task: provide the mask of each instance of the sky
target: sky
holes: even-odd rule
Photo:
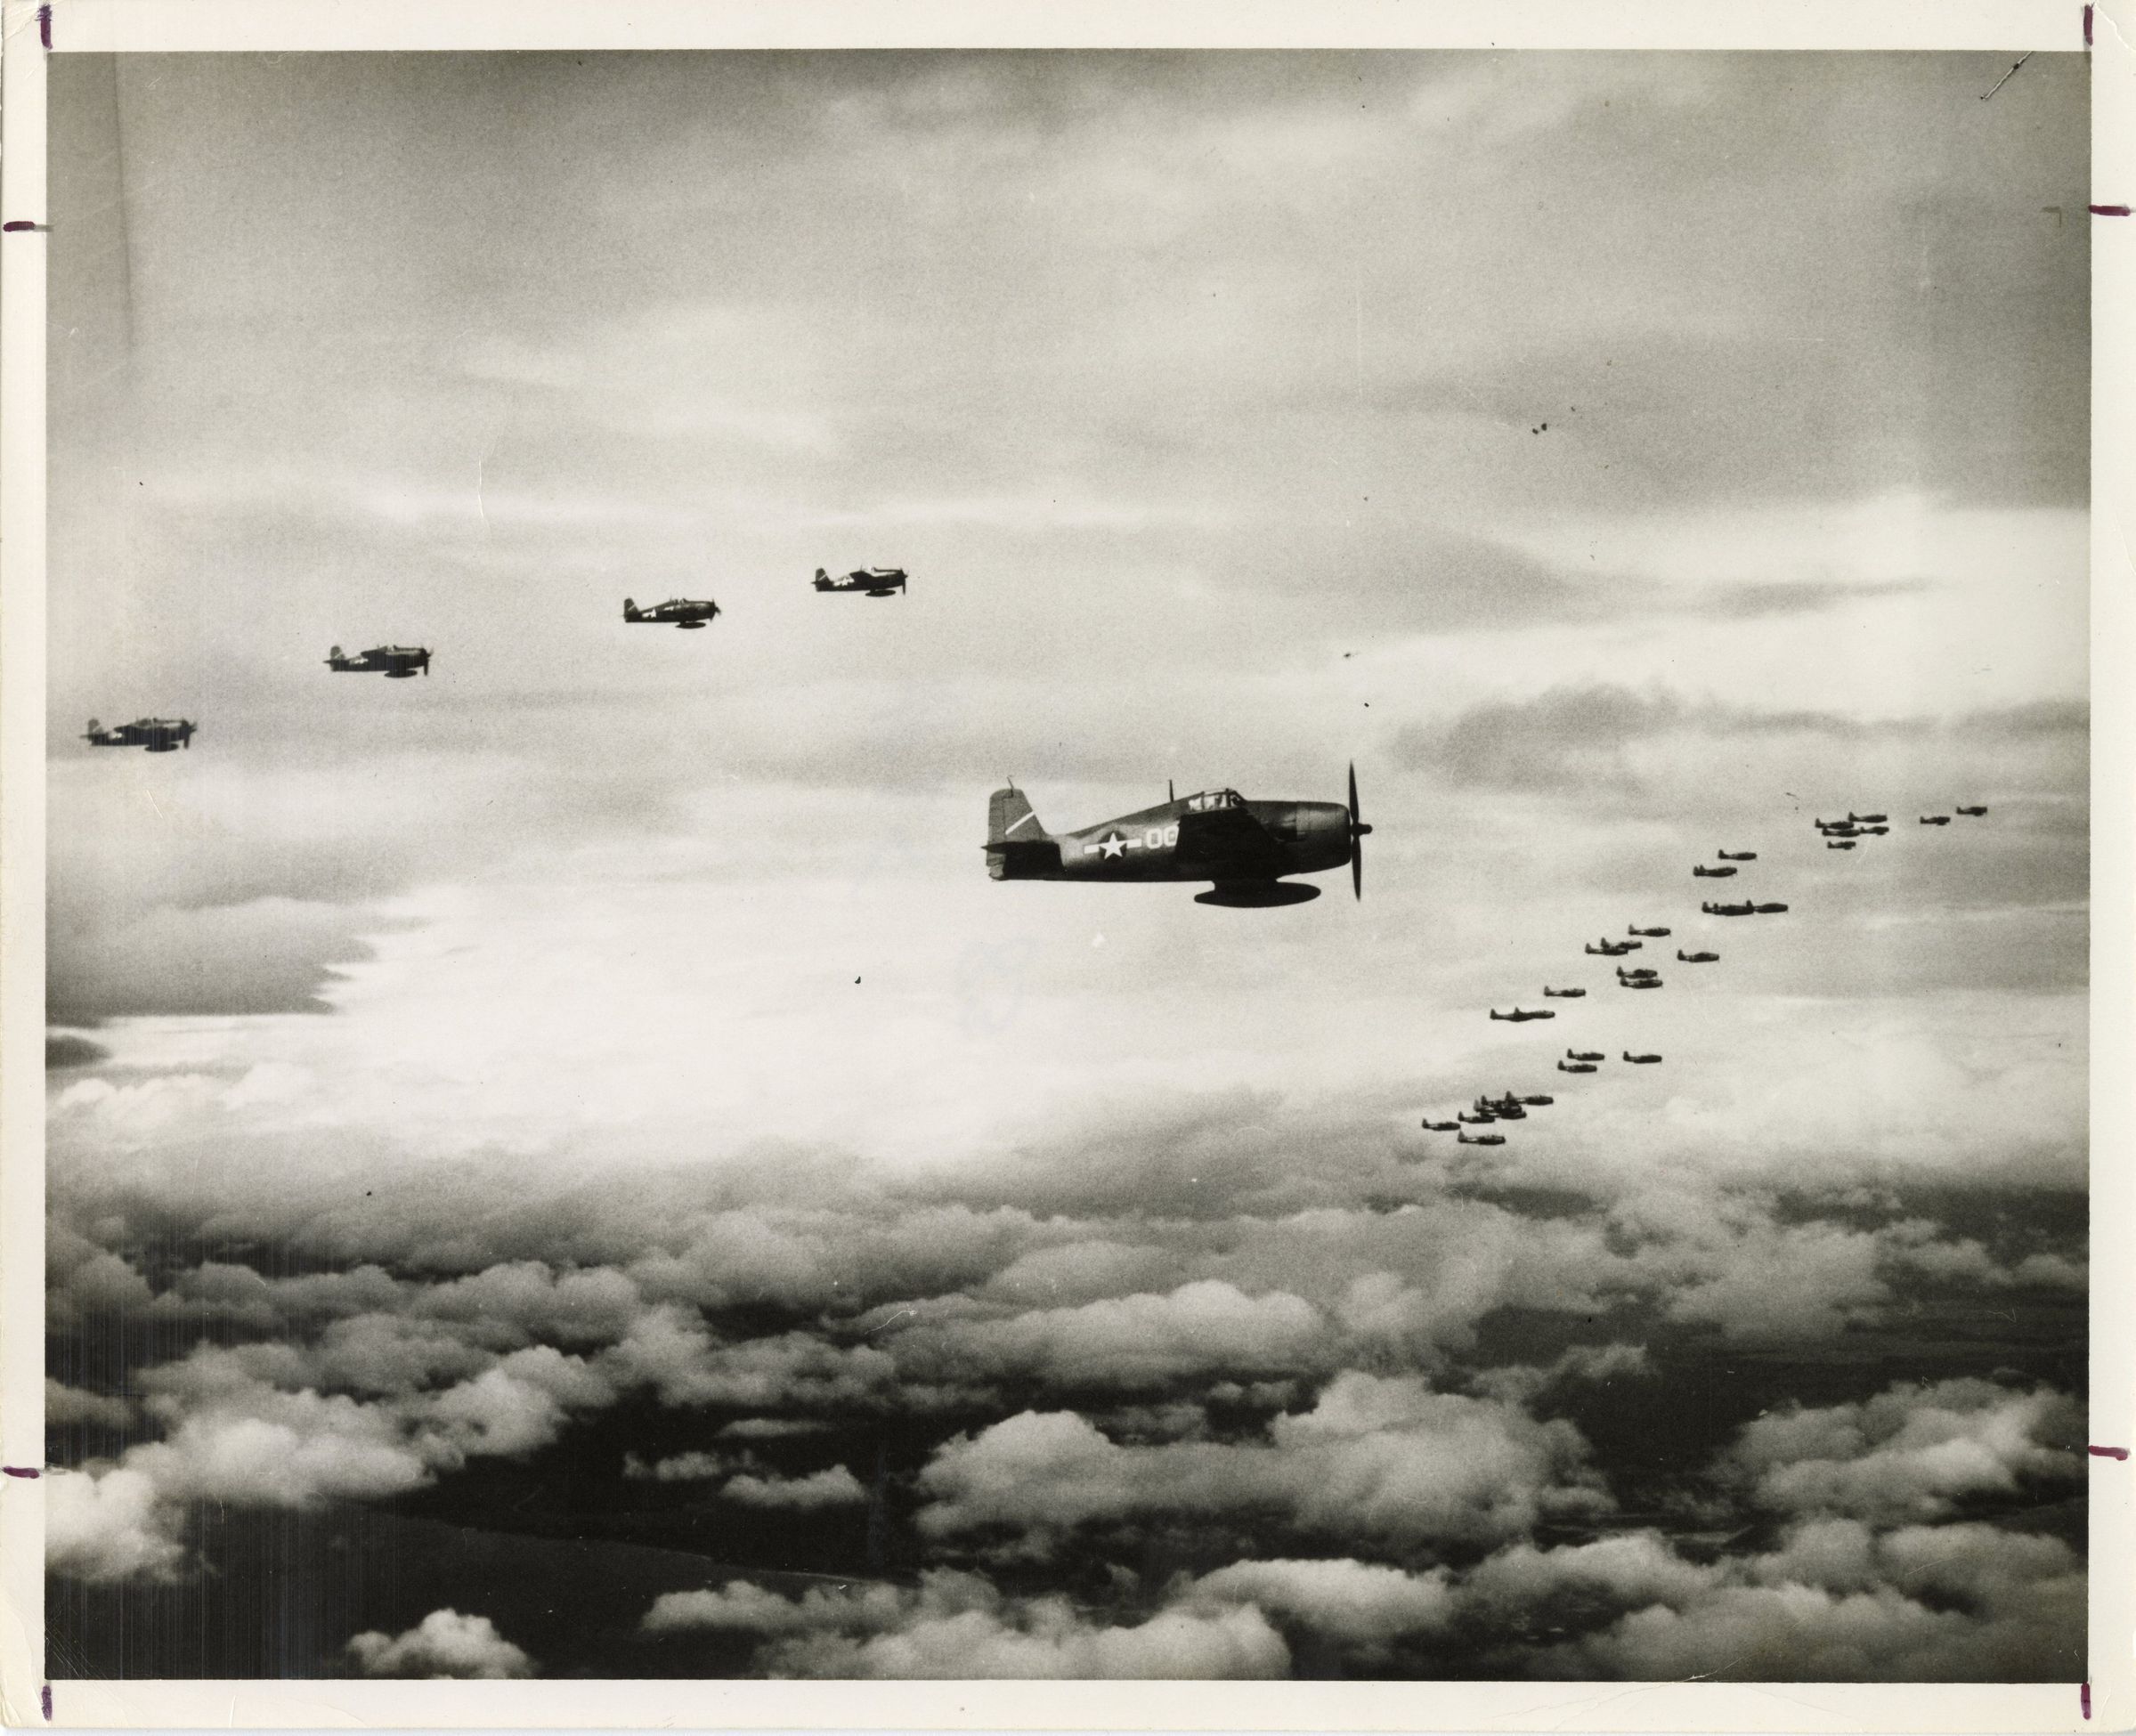
[[[2080,58],[1989,54],[767,54],[66,57],[53,63],[49,1010],[53,1382],[55,1646],[122,1674],[600,1674],[602,1659],[444,1534],[480,1524],[528,1585],[605,1574],[601,1635],[647,1674],[1312,1674],[2073,1678],[2065,1605],[2081,1603],[2087,844],[2087,101]],[[1333,800],[1354,763],[1369,821],[1362,900],[1221,912],[1175,888],[993,884],[981,862],[986,794],[1010,777],[1063,830],[1204,787]],[[230,1585],[266,1559],[318,1587],[333,1550],[426,1562],[272,1636]],[[1486,1088],[1555,1094],[1496,1148],[1421,1131]],[[1621,994],[1582,942],[1668,924],[1662,994]],[[1755,849],[1731,891],[1789,904],[1748,922],[1701,918],[1691,864]],[[191,718],[184,754],[93,750],[83,718]],[[426,678],[329,675],[328,646],[429,645]],[[817,596],[811,572],[894,563],[912,574],[898,599]],[[717,597],[706,632],[627,628],[621,601]],[[1547,1026],[1487,1020],[1549,983],[1589,986]],[[565,1521],[556,1467],[598,1463],[601,1521]],[[1812,819],[1885,810],[1891,833],[1829,853]],[[1698,1417],[1666,1448],[1636,1427],[1662,1391]],[[1664,1063],[1557,1074],[1566,1041]],[[606,1553],[565,1566],[557,1537],[582,1521]]]

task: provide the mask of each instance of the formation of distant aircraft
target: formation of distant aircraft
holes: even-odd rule
[[[1541,990],[1543,996],[1550,998],[1583,998],[1588,991],[1583,987],[1555,988],[1546,986]]]
[[[188,719],[143,718],[107,729],[94,718],[89,719],[84,739],[95,748],[139,747],[152,754],[190,748],[190,742],[197,726]]]

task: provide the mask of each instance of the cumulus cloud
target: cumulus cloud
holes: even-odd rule
[[[762,1476],[746,1472],[733,1476],[719,1491],[725,1499],[757,1508],[808,1512],[865,1503],[868,1493],[846,1466],[838,1465],[799,1477]]]
[[[97,1475],[85,1472],[54,1472],[45,1479],[46,1565],[51,1572],[94,1584],[139,1578],[159,1581],[176,1578],[184,1560],[180,1516],[163,1500],[155,1480],[141,1470],[119,1468]]]
[[[1609,1503],[1586,1464],[1584,1442],[1569,1423],[1539,1423],[1516,1407],[1434,1391],[1421,1379],[1344,1373],[1328,1384],[1312,1411],[1274,1418],[1263,1441],[1118,1446],[1076,1414],[1027,1412],[940,1448],[920,1474],[920,1529],[933,1537],[1006,1529],[1023,1549],[1041,1549],[1076,1526],[1136,1518],[1271,1511],[1298,1533],[1374,1538],[1390,1548],[1493,1543],[1527,1532],[1547,1513],[1596,1513]]]
[[[432,1611],[415,1626],[392,1637],[375,1630],[357,1634],[347,1642],[347,1652],[366,1675],[469,1679],[508,1679],[534,1675],[533,1662],[523,1649],[504,1638],[488,1616],[462,1614],[449,1608]]]

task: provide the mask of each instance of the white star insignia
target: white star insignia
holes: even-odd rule
[[[1122,856],[1125,847],[1125,838],[1116,831],[1100,841],[1100,852],[1102,856],[1109,858]]]

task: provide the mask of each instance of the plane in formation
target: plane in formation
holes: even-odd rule
[[[1542,989],[1543,996],[1552,998],[1584,998],[1586,991],[1583,987],[1555,988],[1546,986]]]
[[[88,720],[85,739],[93,747],[140,747],[151,753],[168,752],[183,747],[187,749],[197,726],[188,719],[143,718],[107,729],[94,718]]]
[[[1350,769],[1347,804],[1247,799],[1230,788],[1197,793],[1076,831],[1048,834],[1022,792],[1011,784],[991,796],[985,854],[993,879],[1137,883],[1210,881],[1211,890],[1195,895],[1198,904],[1255,909],[1299,904],[1319,896],[1320,888],[1283,878],[1351,865],[1354,896],[1361,899],[1361,839],[1373,829],[1360,820],[1354,767]]]
[[[1628,934],[1637,937],[1668,937],[1671,933],[1671,929],[1667,927],[1641,928],[1637,926],[1628,926]]]
[[[1747,916],[1755,913],[1755,906],[1748,901],[1738,904],[1717,904],[1710,902],[1701,903],[1701,908],[1702,913],[1712,915],[1728,917]]]
[[[1737,862],[1754,861],[1758,859],[1758,853],[1753,851],[1732,852],[1726,850],[1718,850],[1716,854],[1718,860],[1725,862]]]
[[[908,577],[903,569],[890,568],[857,569],[839,578],[832,578],[820,566],[816,572],[813,585],[817,592],[855,592],[878,597],[904,593]]]
[[[1462,1132],[1458,1133],[1458,1141],[1462,1144],[1482,1146],[1501,1146],[1505,1144],[1504,1136],[1492,1133],[1472,1135]]]
[[[1598,1063],[1605,1060],[1605,1056],[1600,1051],[1577,1051],[1568,1049],[1566,1052],[1566,1059],[1574,1062],[1591,1063]]]
[[[1969,817],[1978,817],[1986,815],[1989,811],[1986,806],[1959,806],[1953,810],[1957,815]]]
[[[1882,813],[1856,814],[1849,809],[1848,819],[1849,823],[1863,825],[1883,823],[1888,821],[1888,815]]]
[[[1645,1065],[1660,1063],[1663,1058],[1658,1054],[1636,1054],[1628,1051],[1623,1052],[1622,1059],[1627,1063]]]
[[[642,610],[628,596],[623,603],[623,621],[632,624],[670,625],[681,629],[691,630],[703,629],[722,612],[712,599],[671,599]]]
[[[1526,1022],[1534,1020],[1555,1018],[1555,1011],[1538,1010],[1522,1010],[1516,1006],[1509,1012],[1502,1013],[1494,1009],[1490,1010],[1490,1018],[1494,1020],[1512,1022]]]
[[[1570,1062],[1561,1059],[1556,1063],[1557,1070],[1569,1074],[1592,1074],[1597,1070],[1594,1064],[1586,1062]]]
[[[426,676],[431,658],[430,650],[422,647],[378,646],[365,651],[352,658],[345,654],[340,645],[332,646],[325,664],[334,672],[379,673],[390,678],[409,678],[419,673]]]
[[[1663,981],[1657,976],[1649,975],[1641,977],[1619,977],[1619,986],[1625,988],[1636,990],[1658,989],[1664,986]]]
[[[1732,866],[1710,866],[1703,864],[1694,864],[1693,871],[1693,877],[1712,878],[1733,877],[1739,871]]]
[[[1946,826],[1951,823],[1951,816],[1946,815],[1925,815],[1919,817],[1919,823],[1924,825]]]
[[[1679,948],[1676,954],[1677,960],[1684,962],[1701,963],[1718,961],[1719,954],[1708,951],[1703,951],[1686,953]]]
[[[1420,1123],[1424,1131],[1441,1132],[1458,1132],[1460,1125],[1459,1122],[1434,1122],[1426,1117]]]
[[[1856,840],[1849,839],[1828,838],[1825,841],[1825,848],[1833,850],[1854,850],[1856,847]]]
[[[1642,948],[1642,942],[1636,940],[1612,941],[1605,937],[1597,943],[1586,945],[1583,949],[1587,954],[1606,956],[1620,956]]]

